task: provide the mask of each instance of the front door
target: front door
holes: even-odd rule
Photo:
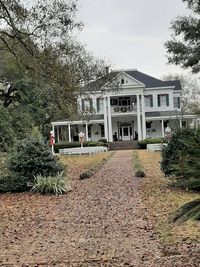
[[[122,138],[119,138],[123,141],[130,140],[132,139],[132,126],[120,126],[120,131],[119,131],[120,133],[120,137]]]

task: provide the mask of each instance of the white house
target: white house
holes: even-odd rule
[[[196,119],[196,115],[190,114],[182,114],[180,105],[181,91],[181,86],[180,81],[163,81],[150,76],[135,69],[131,70],[111,71],[109,73],[108,68],[105,77],[93,82],[86,88],[86,92],[78,97],[78,109],[77,114],[80,119],[76,120],[67,120],[52,122],[53,130],[56,142],[69,142],[78,141],[78,134],[82,131],[85,135],[85,141],[97,141],[100,139],[105,138],[109,141],[142,140],[148,138],[153,138],[164,137],[165,133],[165,129],[168,125],[172,130],[178,127],[183,127],[189,124],[194,123]]]

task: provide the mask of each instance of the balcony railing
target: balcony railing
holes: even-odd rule
[[[115,107],[111,107],[111,112],[112,114],[123,113],[133,113],[133,114],[137,112],[137,106],[113,106]]]

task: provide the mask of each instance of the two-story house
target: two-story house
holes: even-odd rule
[[[131,70],[111,71],[107,70],[106,76],[92,83],[86,88],[84,93],[77,98],[79,119],[75,120],[68,120],[52,122],[53,130],[56,142],[69,142],[78,141],[78,134],[82,131],[85,135],[85,141],[97,141],[100,139],[105,138],[109,141],[142,140],[148,138],[153,138],[164,137],[166,127],[170,127],[172,131],[177,127],[183,127],[194,122],[196,116],[192,114],[181,114],[181,86],[180,81],[163,81],[155,78],[136,70]]]

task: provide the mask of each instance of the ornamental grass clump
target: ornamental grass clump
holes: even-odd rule
[[[63,176],[63,173],[61,173],[55,176],[43,176],[39,175],[35,177],[34,184],[31,191],[43,194],[48,194],[61,195],[71,190],[71,188],[69,184],[69,180],[68,178]]]

